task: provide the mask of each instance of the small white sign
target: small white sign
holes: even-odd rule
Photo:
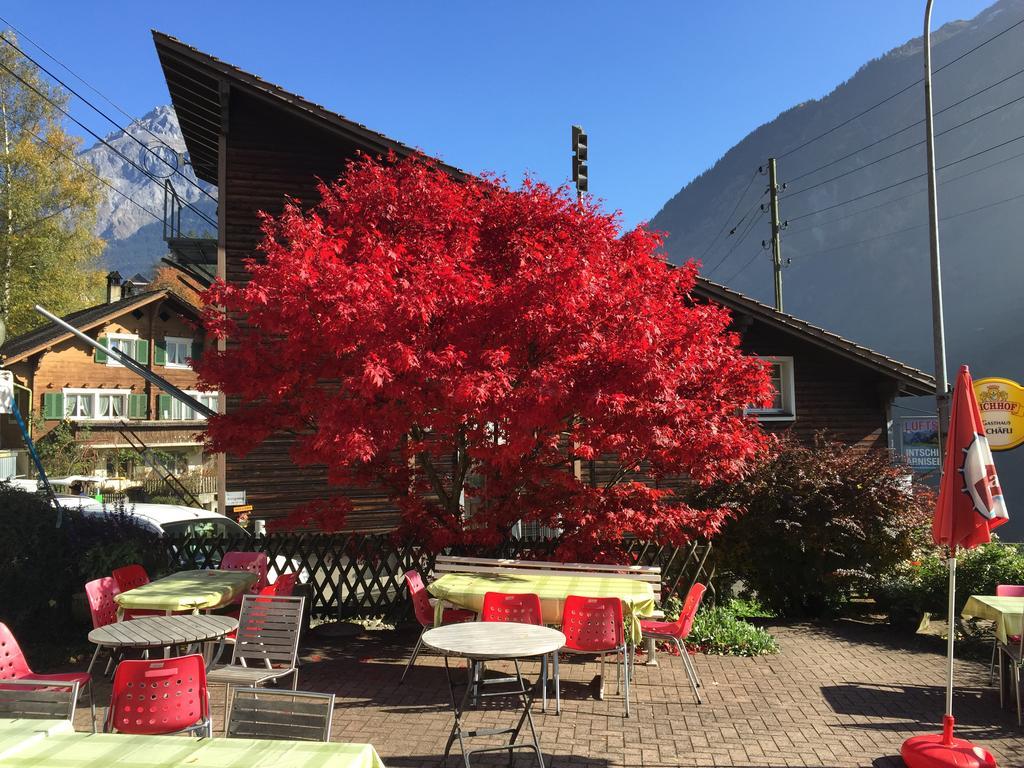
[[[0,371],[0,414],[11,414],[13,411],[14,386],[13,374],[9,371]]]
[[[245,505],[246,503],[246,493],[243,489],[242,491],[225,491],[225,497],[224,504],[229,507]]]

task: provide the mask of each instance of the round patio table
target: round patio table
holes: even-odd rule
[[[447,758],[455,741],[459,742],[466,768],[470,768],[470,756],[478,753],[509,750],[511,759],[513,749],[533,749],[540,767],[544,768],[543,757],[530,710],[534,695],[523,679],[519,665],[521,659],[539,658],[556,651],[565,644],[566,638],[562,632],[548,627],[510,622],[469,622],[438,627],[425,632],[421,639],[425,646],[443,654],[455,720],[444,752]],[[514,727],[467,730],[463,723],[463,716],[475,687],[479,668],[485,661],[512,660],[515,666],[515,678],[518,688],[512,690],[478,694],[482,697],[504,696],[518,698],[522,706],[522,714]],[[470,664],[470,672],[461,701],[456,694],[456,688],[460,685],[453,680],[448,657],[466,658]],[[467,750],[465,740],[470,737],[499,735],[510,734],[509,744]],[[529,742],[516,743],[524,724],[529,726],[531,737]]]
[[[97,646],[89,666],[90,671],[101,648],[132,648],[145,649],[195,644],[217,640],[223,643],[224,637],[238,628],[238,619],[230,616],[185,614],[168,616],[148,616],[126,621],[114,622],[94,629],[88,633],[88,640]]]

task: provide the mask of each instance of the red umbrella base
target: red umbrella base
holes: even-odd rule
[[[943,734],[915,736],[906,740],[901,747],[901,755],[908,768],[997,768],[995,758],[987,751],[966,740],[953,737],[953,717],[945,717]]]

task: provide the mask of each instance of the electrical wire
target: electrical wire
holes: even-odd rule
[[[707,271],[706,276],[710,278],[728,259],[746,239],[753,228],[764,216],[766,212],[763,207],[757,216],[751,219],[746,228],[730,249],[721,258],[714,267]]]
[[[162,181],[149,171],[123,153],[118,150],[111,144],[69,113],[65,108],[58,104],[25,79],[20,76],[4,63],[0,61],[0,67],[22,83],[80,127],[91,135],[116,155],[124,160],[153,182],[158,184]],[[217,228],[217,223],[200,210],[187,201],[182,200],[181,204],[190,210],[211,226]]]
[[[920,119],[844,155],[815,168],[788,179],[788,183],[792,184],[820,171],[837,164],[896,136],[923,124],[925,119]],[[1023,68],[979,90],[974,92],[947,106],[935,112],[933,116],[937,116],[964,103],[969,100],[1002,84],[1024,73]]]
[[[730,220],[734,217],[736,212],[739,208],[760,172],[760,169],[756,169],[750,179],[748,183],[738,198],[732,210],[725,218],[719,231],[697,259],[702,262],[708,252],[712,249],[726,229]]]
[[[777,156],[777,159],[782,159],[800,150],[843,127],[866,114],[874,110],[915,87],[923,82],[923,77],[918,79],[878,102],[844,120],[821,133],[804,141],[798,145]],[[1018,21],[956,57],[949,62],[933,70],[933,74],[937,74],[1024,23],[1024,18]]]
[[[755,253],[737,270],[729,277],[723,281],[724,286],[730,283],[743,272],[752,265],[758,256],[765,252],[763,248],[761,251]]]
[[[104,118],[122,134],[134,141],[141,147],[172,170],[165,178],[168,178],[175,173],[179,174],[183,179],[214,202],[217,198],[201,187],[198,182],[190,178],[175,164],[170,163],[167,159],[154,152],[152,148],[140,140],[102,110],[49,70],[0,32],[0,39],[69,92]],[[176,150],[143,126],[144,129],[177,155]],[[46,54],[52,58],[57,61],[52,55]]]

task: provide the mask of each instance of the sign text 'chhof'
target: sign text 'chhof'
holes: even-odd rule
[[[1012,449],[1024,443],[1024,387],[1014,381],[1008,379],[992,377],[974,381],[974,388],[989,445],[992,450],[996,451]]]

